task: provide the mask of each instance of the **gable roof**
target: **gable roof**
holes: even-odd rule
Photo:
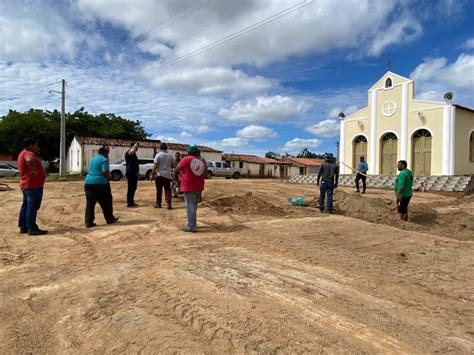
[[[76,140],[82,145],[86,144],[93,145],[106,145],[111,146],[130,147],[131,142],[139,142],[140,147],[147,148],[154,148],[158,149],[162,141],[158,140],[153,140],[149,139],[141,140],[119,139],[98,137],[91,137],[75,136]],[[168,145],[168,149],[182,151],[187,151],[187,147],[190,145],[178,143],[170,143],[164,142]],[[223,153],[221,151],[205,146],[198,145],[199,150],[204,152],[208,152]]]
[[[397,74],[390,71],[388,71],[368,90],[370,91],[371,90],[385,85],[385,81],[387,77],[397,77],[402,80],[400,81],[407,82],[412,82],[412,80],[410,79]]]
[[[282,160],[285,161],[289,161],[298,164],[308,166],[321,166],[324,161],[323,159],[303,158],[284,157]]]
[[[252,155],[240,154],[223,154],[222,157],[223,160],[232,161],[239,161],[251,163],[262,164],[274,164],[279,162],[276,160]]]

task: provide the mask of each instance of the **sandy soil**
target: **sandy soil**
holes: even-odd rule
[[[154,209],[154,185],[140,181],[137,196],[138,209],[125,209],[126,182],[113,183],[114,206],[121,223],[108,226],[97,209],[97,228],[87,229],[83,226],[85,199],[81,183],[48,183],[38,220],[40,225],[50,230],[50,235],[39,237],[20,236],[16,226],[21,196],[17,186],[11,191],[0,192],[0,353],[238,353],[474,353],[474,195],[416,193],[408,224],[397,220],[390,191],[371,190],[365,195],[354,194],[351,189],[337,189],[335,215],[320,215],[315,208],[316,187],[264,180],[236,180],[212,179],[207,182],[204,200],[198,212],[199,233],[187,234],[180,231],[185,221],[184,201],[174,198],[174,210]],[[305,196],[310,207],[292,207],[286,200],[291,196]]]

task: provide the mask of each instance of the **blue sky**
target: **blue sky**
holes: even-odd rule
[[[387,70],[388,59],[392,64],[392,71],[415,80],[417,98],[440,100],[446,91],[454,91],[456,104],[474,108],[474,1],[448,0],[441,1],[377,0],[274,1],[240,0],[144,0],[128,1],[86,0],[56,1],[0,0],[0,116],[12,109],[22,111],[32,108],[60,109],[60,98],[48,90],[59,90],[59,81],[64,78],[67,82],[66,111],[73,112],[83,106],[90,113],[112,112],[128,119],[141,121],[152,137],[171,142],[203,144],[228,152],[263,155],[268,151],[296,153],[306,147],[314,152],[334,152],[339,130],[337,115],[341,110],[348,114],[367,105],[367,91]]]

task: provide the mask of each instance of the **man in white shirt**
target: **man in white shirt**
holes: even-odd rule
[[[172,170],[175,164],[173,156],[167,151],[167,147],[166,143],[160,143],[160,152],[155,156],[154,163],[150,179],[151,181],[155,180],[156,190],[156,199],[155,208],[162,208],[162,193],[164,188],[165,194],[165,199],[167,204],[167,208],[170,210],[172,209],[171,200],[171,190],[172,174]]]

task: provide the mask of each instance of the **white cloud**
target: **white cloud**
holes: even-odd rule
[[[339,135],[339,126],[340,126],[339,122],[333,119],[327,119],[306,128],[305,130],[313,134],[324,137],[331,137]]]
[[[69,24],[65,21],[59,12],[52,6],[46,2],[17,1],[13,2],[6,2],[2,1],[0,4],[0,56],[3,60],[18,61],[34,61],[47,59],[55,55],[64,55],[71,59],[74,55],[81,36],[76,35]]]
[[[420,23],[410,15],[406,15],[406,14],[385,28],[380,30],[374,39],[369,49],[369,54],[377,57],[388,47],[392,45],[399,45],[413,41],[420,37],[423,33],[423,29]]]
[[[276,122],[294,118],[305,112],[309,107],[308,103],[301,101],[295,101],[292,97],[278,95],[271,97],[258,97],[254,99],[235,102],[230,109],[220,109],[218,115],[231,121],[244,122],[271,121]]]
[[[276,132],[269,128],[262,126],[253,125],[249,125],[237,131],[236,136],[242,138],[247,139],[260,140],[264,140],[270,138],[272,138],[278,136]]]
[[[178,143],[178,140],[173,137],[166,136],[160,135],[158,135],[153,138],[153,139],[157,140],[161,140],[161,142],[168,143]]]
[[[234,70],[222,67],[207,67],[203,68],[185,67],[179,67],[156,72],[158,73],[152,80],[152,84],[159,88],[167,88],[194,91],[204,95],[230,94],[236,96],[260,94],[277,85],[277,81],[258,76],[251,77],[240,70]],[[148,72],[146,67],[143,72]],[[153,68],[153,65],[148,66]]]
[[[474,49],[474,38],[471,38],[467,40],[463,43],[462,47],[468,49]]]
[[[193,135],[186,131],[182,131],[180,134],[180,137],[185,138],[192,138],[193,136]]]
[[[338,118],[340,113],[342,112],[347,116],[357,111],[358,107],[357,105],[353,105],[346,107],[346,109],[341,109],[341,107],[335,107],[331,109],[328,113],[328,118]]]
[[[427,91],[430,86],[434,84],[441,84],[449,90],[458,90],[462,92],[473,94],[474,82],[474,55],[461,54],[454,63],[448,64],[447,59],[443,57],[433,58],[428,58],[421,64],[416,67],[414,71],[410,74],[410,78],[414,80],[422,89],[422,91]]]
[[[308,148],[309,150],[317,148],[321,145],[322,141],[318,139],[314,138],[315,139],[307,139],[295,138],[290,141],[287,141],[285,144],[281,149],[282,151],[290,153],[296,153],[300,151],[305,148]]]

